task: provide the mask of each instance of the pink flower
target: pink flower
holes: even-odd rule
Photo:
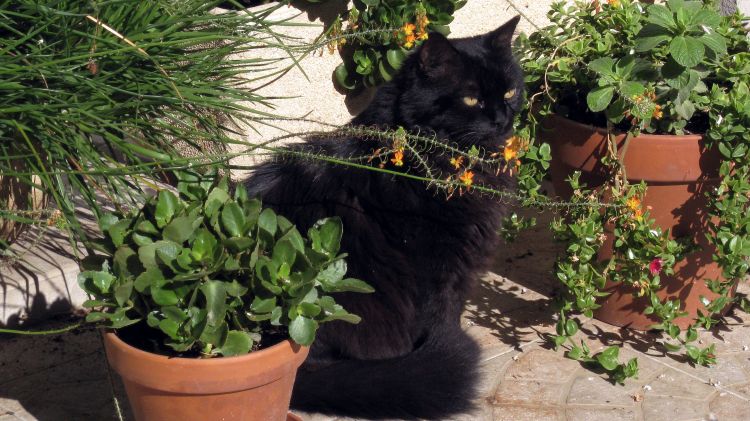
[[[658,258],[654,258],[650,263],[649,266],[650,274],[654,276],[660,273],[662,269],[663,262],[661,258],[657,257]]]

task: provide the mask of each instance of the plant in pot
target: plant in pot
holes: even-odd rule
[[[713,346],[697,347],[697,328],[710,328],[732,301],[737,281],[745,278],[750,264],[750,135],[747,130],[750,119],[750,54],[741,15],[720,16],[710,2],[670,0],[663,4],[650,5],[628,0],[554,3],[548,15],[552,24],[526,37],[519,37],[517,48],[526,76],[529,97],[527,113],[518,121],[517,132],[526,147],[520,155],[520,186],[534,197],[544,174],[550,174],[557,194],[563,198],[563,215],[551,225],[557,237],[568,244],[565,254],[556,264],[556,274],[566,290],[558,300],[560,317],[554,342],[559,346],[568,343],[568,356],[597,363],[621,379],[636,374],[638,365],[619,364],[615,348],[593,357],[588,349],[569,340],[579,327],[570,314],[579,313],[638,330],[657,329],[665,331],[665,350],[674,351],[684,348],[690,361],[706,365],[714,360]]]
[[[137,420],[280,420],[286,418],[296,370],[304,360],[320,323],[338,320],[357,324],[360,318],[347,312],[328,294],[335,292],[373,292],[363,281],[344,277],[348,266],[339,250],[342,228],[340,220],[333,218],[321,220],[308,230],[306,239],[290,221],[248,197],[242,185],[230,196],[227,180],[203,181],[196,178],[179,183],[179,196],[164,189],[139,209],[127,214],[105,214],[98,223],[105,237],[96,246],[105,254],[90,255],[84,262],[78,283],[92,298],[84,305],[92,309],[85,319],[109,327],[103,338],[109,363],[122,377]]]

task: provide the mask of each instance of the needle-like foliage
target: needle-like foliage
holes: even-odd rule
[[[86,239],[75,213],[75,202],[80,200],[97,215],[101,215],[103,203],[117,208],[141,199],[145,188],[178,158],[177,141],[202,151],[207,145],[218,151],[231,141],[226,132],[240,122],[252,125],[257,117],[269,117],[269,100],[253,90],[296,63],[288,46],[294,42],[275,32],[274,27],[285,23],[271,21],[270,14],[275,8],[256,13],[246,11],[215,9],[219,1],[191,0],[0,0],[0,178],[36,186],[53,200],[76,239]],[[34,223],[41,219],[27,209],[14,209],[6,198],[0,198],[0,220]],[[273,54],[259,54],[261,49],[274,49]]]

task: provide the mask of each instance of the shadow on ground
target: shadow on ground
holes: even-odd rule
[[[79,420],[118,420],[113,395],[118,397],[125,413],[125,419],[131,419],[126,399],[119,380],[110,383],[107,368],[107,364],[97,330],[91,327],[75,329],[60,335],[28,336],[0,335],[0,411],[0,420],[12,419],[48,421]],[[44,329],[56,329],[76,323],[79,319],[71,316],[65,316],[44,324]]]
[[[554,325],[551,298],[555,293],[557,283],[552,274],[553,265],[560,247],[553,242],[547,226],[553,215],[549,212],[539,213],[533,211],[526,211],[528,216],[537,218],[537,226],[520,234],[516,240],[510,243],[503,243],[497,253],[489,275],[478,284],[467,304],[466,318],[470,323],[488,330],[490,334],[497,338],[503,343],[517,349],[524,343],[539,338],[547,329],[542,328]]]

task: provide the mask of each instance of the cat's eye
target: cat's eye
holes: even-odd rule
[[[479,102],[478,98],[474,97],[466,96],[467,97],[463,97],[463,101],[467,106],[472,107],[476,106],[480,103]]]
[[[508,100],[514,97],[516,93],[516,89],[511,89],[504,94],[504,99],[507,100]]]

